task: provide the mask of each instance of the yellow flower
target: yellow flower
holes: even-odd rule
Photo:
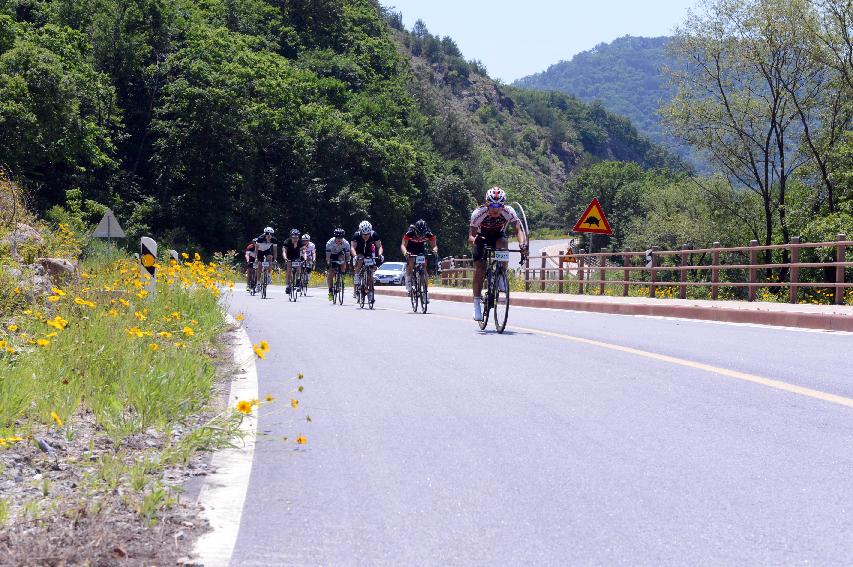
[[[10,324],[6,327],[8,331],[13,333],[17,331],[18,330],[18,326],[14,324]]]
[[[135,311],[134,315],[137,319],[141,321],[146,321],[147,317],[143,312],[139,311]]]
[[[151,343],[150,345],[149,343],[149,350],[152,350],[150,351],[155,352],[159,350],[159,345],[155,343]]]
[[[118,301],[125,307],[129,307],[130,303],[126,300],[120,297]]]
[[[181,315],[180,313],[175,311],[171,313],[171,317],[175,319],[176,321],[181,319]]]
[[[15,443],[20,442],[26,440],[22,437],[18,436],[14,436],[7,438],[6,441]]]
[[[109,316],[113,317],[117,317],[119,314],[119,312],[115,309],[111,309],[108,313]]]
[[[68,321],[61,317],[62,316],[57,315],[54,319],[48,320],[47,319],[46,324],[58,330],[64,330],[67,325],[68,325]]]
[[[189,258],[189,256],[188,254],[184,252],[185,253],[181,253],[182,258],[187,259]]]
[[[158,332],[157,335],[162,338],[170,338],[173,336],[171,332],[165,331],[160,331],[162,332]]]
[[[15,287],[13,291],[14,291],[15,294],[20,294],[21,292],[20,288],[19,287]]]
[[[270,402],[274,401],[274,397],[270,394],[267,394],[264,399],[265,399],[266,402]]]
[[[259,344],[259,348],[266,353],[267,352],[269,351],[269,345],[266,340],[261,340]]]
[[[264,359],[266,355],[265,351],[261,350],[257,345],[253,345],[253,350],[256,355],[259,359]]]
[[[84,272],[80,274],[82,279],[90,279],[92,276],[89,274],[85,272]]]
[[[185,347],[185,343],[181,342],[175,342],[174,345],[177,348],[183,348]]]
[[[6,348],[6,352],[11,355],[16,353],[16,350],[10,346],[9,346],[7,347]]]
[[[198,252],[194,253],[194,260],[197,262],[201,261],[201,257]]]
[[[3,350],[7,348],[8,346],[8,342],[5,340],[0,339],[0,350]]]
[[[141,299],[143,299],[148,296],[148,291],[143,289],[143,290],[140,291],[135,295]]]
[[[48,297],[48,301],[53,302],[58,302],[61,298],[61,297],[57,295],[53,295]]]
[[[60,417],[55,411],[51,411],[50,415],[53,421],[55,422],[58,427],[62,427],[63,425],[63,421]]]
[[[131,328],[126,330],[127,334],[132,337],[142,338],[145,334],[139,327],[133,327]]]
[[[252,406],[260,407],[260,401],[257,399],[252,399],[251,402]]]
[[[241,313],[235,316],[235,320],[236,320],[239,322],[244,320],[244,315]]]
[[[74,300],[76,304],[87,307],[94,308],[97,306],[94,302],[77,297]]]
[[[190,337],[190,336],[194,336],[194,331],[191,327],[185,326],[182,331],[185,336]]]
[[[66,293],[62,290],[58,288],[54,287],[52,288],[52,292],[56,295],[61,297],[66,295]]]
[[[42,338],[36,340],[35,343],[36,344],[41,347],[45,347],[49,345],[50,344],[50,340]]]
[[[302,435],[301,435],[296,438],[296,443],[302,445],[307,443],[307,439]]]
[[[30,309],[27,309],[23,311],[23,314],[28,315],[32,315],[33,313],[34,312]]]
[[[251,414],[253,410],[253,406],[251,402],[243,400],[238,402],[236,407],[237,411],[238,411],[246,415]]]
[[[291,407],[295,409],[297,409],[299,405],[299,401],[295,399],[291,399],[290,402]]]
[[[5,438],[0,438],[0,446],[4,446],[6,443],[6,442]]]
[[[52,332],[48,334],[47,333],[46,338],[54,338],[59,335],[58,334],[57,332]]]

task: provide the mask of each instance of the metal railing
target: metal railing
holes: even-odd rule
[[[679,250],[661,250],[655,247],[645,251],[603,251],[596,253],[574,253],[561,251],[556,255],[543,254],[528,259],[524,267],[516,270],[517,277],[523,278],[525,291],[552,289],[559,293],[590,293],[607,294],[628,296],[633,285],[648,288],[648,297],[655,297],[662,288],[677,290],[678,297],[686,300],[689,288],[707,288],[709,299],[718,300],[722,289],[734,289],[739,298],[755,302],[759,288],[769,288],[778,296],[784,288],[788,288],[788,302],[799,303],[801,288],[835,290],[832,299],[838,305],[844,304],[845,290],[853,287],[853,262],[848,260],[848,254],[853,254],[853,242],[840,233],[834,242],[803,243],[799,237],[793,237],[790,243],[766,246],[753,239],[749,246],[723,247],[716,241],[711,248],[695,249],[686,244]],[[471,257],[442,259],[441,284],[450,287],[469,287],[473,276],[473,265]]]

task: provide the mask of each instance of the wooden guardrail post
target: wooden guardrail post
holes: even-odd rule
[[[714,250],[712,252],[711,286],[711,300],[718,300],[719,274],[720,251]],[[721,247],[721,243],[717,241],[712,244],[712,249],[718,249]]]
[[[684,268],[689,265],[689,254],[688,250],[693,247],[689,244],[683,244],[680,256],[679,285],[679,295],[680,299],[686,299],[686,292],[687,288],[686,284],[687,276],[687,270]]]
[[[623,255],[623,296],[628,297],[629,292],[630,271],[629,267],[631,256],[627,255]]]
[[[584,295],[584,272],[585,256],[582,256],[586,253],[584,249],[580,249],[579,253],[578,262],[578,276],[579,290],[579,294]]]
[[[529,254],[525,260],[524,277],[525,282],[524,286],[526,291],[530,291],[530,261]]]
[[[748,290],[748,301],[753,302],[756,297],[756,288],[755,284],[757,283],[757,269],[750,266],[749,271],[748,283],[750,284]],[[754,266],[757,262],[757,250],[755,249],[759,244],[757,240],[750,240],[749,261],[749,265]]]
[[[540,281],[540,291],[545,291],[545,271],[547,259],[546,258],[546,252],[542,250],[541,255]]]
[[[799,283],[799,268],[797,265],[799,262],[799,253],[800,249],[797,245],[801,243],[801,239],[798,235],[791,238],[791,265],[789,271],[789,283],[791,284],[789,287],[789,302],[793,304],[798,303],[798,286],[795,284]]]
[[[844,294],[845,288],[839,285],[845,283],[845,267],[839,264],[836,268],[836,275],[835,280],[836,284],[835,291],[835,305],[842,305],[844,300]],[[846,241],[847,237],[846,234],[837,234],[837,241],[840,243],[836,245],[836,262],[841,263],[846,261],[846,246],[840,242]]]
[[[656,268],[658,264],[658,258],[657,253],[661,248],[657,246],[653,246],[651,250],[650,283],[649,297],[652,298],[656,297],[656,290],[657,272]]]
[[[606,264],[607,256],[600,256],[599,283],[599,295],[605,295],[606,277]],[[606,246],[599,251],[606,254],[609,250]]]
[[[564,291],[564,259],[565,251],[559,251],[558,274],[559,283],[558,286],[559,292],[561,295]]]

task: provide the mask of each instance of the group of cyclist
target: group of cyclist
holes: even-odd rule
[[[493,187],[487,191],[484,203],[473,211],[470,219],[469,242],[471,246],[474,265],[473,289],[474,305],[473,318],[479,322],[483,319],[481,294],[486,267],[486,249],[506,250],[508,245],[507,227],[513,226],[523,257],[528,253],[528,238],[514,209],[506,204],[507,198],[505,191],[499,187]],[[335,228],[332,236],[325,245],[327,271],[326,275],[329,301],[333,300],[333,282],[338,270],[345,272],[351,263],[354,268],[354,289],[362,285],[359,280],[365,257],[377,259],[380,265],[384,260],[384,251],[381,239],[369,221],[363,220],[349,240],[345,240],[346,232],[343,228]],[[291,286],[299,286],[302,282],[293,280],[293,262],[301,260],[303,269],[310,273],[316,265],[316,247],[309,234],[302,234],[295,228],[290,231],[290,237],[281,245],[282,257],[286,265],[287,285],[286,293],[290,293]],[[438,258],[437,238],[424,220],[417,220],[404,232],[401,244],[401,251],[406,259],[406,284],[409,291],[415,257],[427,254],[427,248]],[[245,250],[247,269],[247,284],[251,289],[252,275],[259,282],[264,262],[268,266],[277,260],[279,244],[272,227],[267,227],[260,236],[250,242]]]

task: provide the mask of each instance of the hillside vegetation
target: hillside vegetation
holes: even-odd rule
[[[500,182],[528,204],[538,222],[546,222],[566,177],[577,166],[600,159],[632,159],[651,166],[668,158],[640,137],[627,121],[568,97],[541,96],[495,85],[478,65],[465,62],[450,38],[436,39],[423,29],[404,32],[396,14],[386,12],[373,0],[303,0],[285,3],[260,0],[78,0],[0,0],[0,160],[29,193],[31,204],[43,212],[74,197],[112,207],[132,237],[147,232],[174,246],[218,250],[233,248],[268,224],[282,231],[294,226],[322,238],[336,224],[350,229],[362,218],[371,218],[381,234],[398,234],[413,216],[423,216],[446,235],[447,253],[462,250],[467,216],[487,185]]]

